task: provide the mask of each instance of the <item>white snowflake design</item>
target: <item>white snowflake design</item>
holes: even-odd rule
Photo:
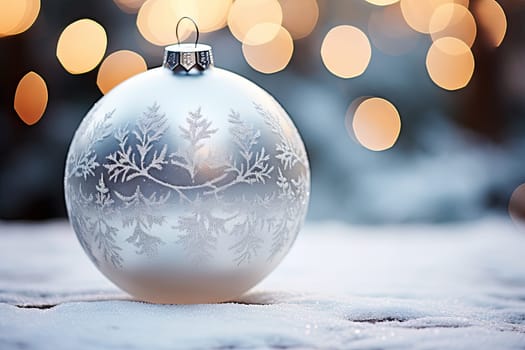
[[[309,190],[308,162],[302,143],[291,123],[254,103],[255,111],[277,140],[273,150],[267,151],[261,141],[261,130],[246,122],[238,111],[231,110],[228,117],[228,132],[233,143],[230,154],[211,149],[211,145],[219,130],[203,114],[201,108],[190,111],[182,124],[175,131],[158,103],[154,103],[143,112],[134,125],[126,125],[115,130],[111,124],[115,111],[111,111],[95,122],[91,119],[97,110],[96,105],[76,133],[84,137],[83,147],[73,144],[66,165],[66,188],[71,221],[82,245],[97,266],[104,262],[116,268],[123,267],[122,244],[134,246],[136,254],[154,258],[162,247],[171,244],[179,245],[192,263],[205,264],[212,261],[217,248],[218,240],[225,237],[232,242],[228,248],[236,265],[246,264],[259,257],[263,249],[269,261],[289,247],[305,216]],[[267,183],[274,184],[275,191],[263,194],[239,191],[237,196],[225,195],[228,191]],[[170,221],[161,209],[173,203],[185,209]],[[96,154],[97,144],[112,142],[114,151],[106,155]],[[179,144],[175,146],[164,141],[168,132],[178,134]],[[159,236],[159,228],[171,234]],[[290,138],[285,129],[295,131]],[[270,240],[265,250],[265,237]]]

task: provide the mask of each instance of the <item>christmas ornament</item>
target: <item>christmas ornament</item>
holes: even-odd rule
[[[82,121],[72,141],[66,163],[65,180],[65,194],[69,218],[83,248],[102,273],[123,289],[141,300],[164,303],[201,303],[231,300],[247,291],[274,269],[290,249],[305,218],[309,196],[310,174],[306,152],[299,134],[285,111],[268,93],[239,75],[215,67],[210,46],[198,44],[198,30],[195,44],[176,44],[166,48],[163,66],[145,72],[123,82],[98,101]]]

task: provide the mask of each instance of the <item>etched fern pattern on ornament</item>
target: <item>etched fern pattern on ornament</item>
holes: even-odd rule
[[[206,140],[211,138],[212,135],[216,133],[219,129],[211,129],[211,121],[207,120],[201,113],[201,108],[199,108],[194,112],[190,112],[186,120],[187,125],[179,127],[182,139],[186,141],[189,145],[182,150],[179,150],[174,153],[170,154],[170,163],[174,165],[182,168],[188,172],[193,184],[200,164],[210,160],[209,158],[204,160],[199,157],[199,154],[205,145]]]
[[[122,211],[122,224],[124,228],[132,228],[132,234],[125,240],[139,249],[135,253],[142,254],[152,257],[157,254],[159,246],[166,243],[159,238],[150,234],[151,231],[154,226],[161,226],[166,222],[166,217],[158,214],[159,208],[163,206],[169,198],[170,194],[169,192],[165,195],[158,196],[155,192],[148,196],[144,196],[139,185],[133,194],[128,196],[115,191],[116,196],[124,203],[124,207]]]
[[[118,130],[113,134],[118,143],[119,149],[115,152],[110,154],[106,157],[107,163],[103,165],[108,171],[110,181],[118,182],[126,182],[138,177],[145,177],[153,181],[157,179],[150,174],[153,169],[162,170],[164,165],[167,164],[166,156],[167,150],[167,146],[165,143],[160,150],[154,149],[155,143],[159,142],[168,128],[165,114],[159,113],[159,104],[154,104],[140,117],[134,129],[131,133],[136,142],[130,142],[130,132],[127,126]]]
[[[71,223],[77,235],[79,242],[86,253],[95,264],[95,265],[99,266],[100,262],[94,253],[88,238],[90,234],[89,228],[90,224],[90,216],[82,214],[91,207],[90,206],[93,201],[93,195],[91,194],[87,195],[83,192],[81,183],[78,187],[78,191],[74,189],[71,183],[68,188],[71,208],[71,213],[76,213],[71,216]]]
[[[154,147],[161,139],[168,128],[165,114],[159,112],[159,105],[155,103],[144,112],[131,132],[125,127],[118,130],[114,133],[114,137],[118,143],[118,150],[106,156],[107,163],[103,166],[108,170],[109,180],[115,182],[127,182],[139,177],[144,177],[156,182],[160,181],[150,173],[154,170],[162,170],[166,163],[167,146],[165,143],[160,150]],[[165,195],[159,195],[152,193],[149,197],[143,194],[141,188],[137,186],[135,192],[130,195],[115,192],[116,196],[123,202],[123,209],[122,222],[123,228],[132,228],[132,234],[125,240],[138,248],[137,254],[156,255],[160,245],[165,244],[161,239],[151,234],[152,229],[155,225],[162,226],[166,217],[156,214],[155,210],[165,203],[169,196],[169,192]],[[135,140],[130,140],[131,136]]]
[[[115,240],[118,232],[118,228],[110,224],[107,219],[114,211],[112,205],[114,202],[109,191],[104,182],[102,173],[100,179],[96,188],[96,194],[85,194],[80,184],[78,191],[71,193],[72,205],[76,206],[74,212],[87,214],[79,214],[72,216],[71,221],[74,228],[78,235],[80,243],[90,257],[96,265],[100,265],[100,260],[97,255],[101,256],[105,261],[111,264],[115,267],[122,267],[123,260],[120,254],[121,248],[117,246]],[[96,254],[96,249],[98,249],[99,254]],[[96,244],[90,244],[91,241]]]
[[[70,152],[66,164],[66,178],[77,177],[82,177],[85,181],[88,176],[95,176],[95,169],[100,165],[97,160],[97,154],[94,149],[95,145],[100,142],[101,142],[111,135],[111,125],[110,120],[115,111],[115,110],[105,114],[102,120],[96,121],[93,127],[88,129],[87,124],[95,115],[97,109],[96,105],[86,118],[87,120],[83,121],[77,133],[82,135],[87,133],[85,145],[83,149],[79,152]]]
[[[105,156],[105,163],[101,166],[94,150],[95,144],[104,140],[110,135],[112,111],[94,125],[87,137],[90,141],[79,157],[71,156],[68,160],[68,176],[86,179],[100,166],[103,170],[93,193],[86,196],[80,191],[74,205],[97,208],[82,217],[74,217],[72,221],[84,247],[94,259],[98,256],[117,267],[124,263],[115,240],[119,232],[129,232],[126,242],[136,247],[136,253],[152,257],[158,254],[159,247],[166,244],[155,232],[167,224],[167,218],[159,213],[173,195],[189,209],[180,214],[171,228],[179,233],[175,243],[181,245],[191,261],[205,263],[213,257],[219,238],[229,233],[234,240],[229,249],[234,255],[234,262],[238,265],[252,261],[265,244],[263,231],[271,235],[271,259],[290,243],[290,232],[296,232],[300,223],[296,218],[304,216],[303,204],[309,190],[309,180],[307,176],[307,158],[299,138],[287,138],[285,131],[294,125],[282,125],[279,117],[255,104],[255,108],[278,139],[275,147],[276,159],[280,165],[272,164],[272,157],[260,143],[261,131],[245,121],[238,112],[231,110],[228,116],[228,130],[234,145],[233,152],[227,154],[212,148],[218,130],[203,114],[201,108],[190,111],[179,128],[180,142],[176,149],[172,149],[162,140],[169,128],[168,119],[156,102],[143,112],[133,126],[126,125],[112,133],[117,146],[117,150]],[[256,194],[249,198],[224,198],[225,191],[233,186],[265,183],[274,178],[278,190],[261,197]],[[105,180],[115,183],[132,183],[133,192],[110,191]],[[122,223],[120,230],[104,219],[115,212]],[[187,178],[182,177],[166,178],[165,172],[186,174]],[[88,244],[89,238],[95,243],[99,254],[95,255]],[[297,167],[303,167],[302,171],[291,171],[298,176],[288,179],[286,174]],[[166,191],[157,190],[151,193],[151,184],[158,185]],[[173,179],[185,182],[176,184]],[[70,182],[68,189],[74,191]]]
[[[216,246],[219,236],[226,234],[226,223],[235,217],[224,218],[216,216],[212,213],[212,205],[204,203],[198,197],[192,205],[193,207],[189,214],[179,216],[177,225],[172,227],[182,233],[176,243],[182,245],[192,263],[201,265],[207,263],[213,256],[213,252]],[[213,204],[219,204],[217,203],[212,200]]]
[[[183,192],[190,190],[204,189],[203,195],[216,194],[236,184],[263,182],[270,177],[273,167],[269,165],[270,157],[262,146],[257,152],[252,149],[257,144],[261,133],[255,130],[242,121],[239,114],[232,111],[229,120],[232,125],[230,131],[239,150],[243,161],[239,162],[232,154],[225,160],[221,157],[216,157],[212,161],[216,168],[223,168],[223,174],[205,182],[186,185],[169,183],[154,176],[152,169],[161,170],[168,165],[173,165],[186,171],[194,182],[200,164],[205,163],[209,165],[208,158],[199,162],[198,153],[205,145],[205,141],[211,138],[218,129],[211,129],[211,122],[202,116],[200,108],[194,112],[190,112],[186,121],[187,125],[180,127],[182,138],[188,142],[189,146],[183,151],[179,150],[167,156],[168,150],[165,143],[159,151],[153,147],[162,137],[168,128],[165,114],[159,113],[159,106],[155,103],[140,119],[138,125],[133,132],[137,142],[133,145],[129,140],[130,132],[127,127],[119,130],[114,135],[120,149],[106,157],[107,163],[103,165],[108,171],[110,181],[118,182],[126,182],[138,177],[144,177],[162,186],[176,191],[184,199],[191,201]]]
[[[270,261],[290,243],[290,232],[297,232],[301,224],[301,220],[297,220],[298,217],[304,218],[306,211],[306,207],[305,203],[309,190],[309,180],[307,176],[308,160],[303,146],[301,141],[297,136],[292,138],[287,137],[280,118],[270,111],[258,104],[254,104],[257,111],[263,118],[274,134],[279,137],[279,141],[275,147],[276,157],[280,162],[281,166],[277,168],[278,174],[276,183],[278,187],[278,198],[281,199],[282,206],[279,217],[271,219],[270,226],[270,230],[272,237],[271,253],[269,259]],[[295,178],[290,179],[285,176],[283,171],[290,170],[296,167],[300,167],[299,175]],[[294,126],[289,121],[285,127],[293,130]]]
[[[274,194],[268,194],[263,197],[256,195],[253,199],[249,200],[243,197],[241,203],[241,207],[244,212],[240,220],[232,227],[231,234],[239,240],[229,248],[235,255],[234,262],[238,265],[250,262],[253,258],[257,256],[265,241],[257,233],[266,232],[270,229],[270,225],[272,218],[270,208],[274,200]]]
[[[232,110],[229,116],[229,120],[230,126],[229,131],[239,151],[240,159],[239,163],[234,157],[230,157],[230,167],[227,169],[234,173],[238,182],[244,182],[248,184],[264,183],[271,178],[274,167],[270,165],[270,156],[266,151],[264,147],[257,148],[258,143],[261,136],[261,132],[241,119],[240,114]],[[256,233],[264,230],[265,222],[259,210],[258,214],[254,209],[256,200],[259,196],[256,196],[251,203],[246,203],[246,198],[238,199],[237,212],[238,219],[231,229],[231,233],[237,240],[229,249],[235,254],[234,262],[239,265],[245,262],[249,262],[253,257],[257,255],[264,242]]]
[[[243,205],[239,203],[228,204],[222,201],[222,192],[229,188],[243,183],[247,184],[262,183],[271,178],[272,167],[269,162],[270,158],[263,147],[256,149],[261,133],[242,120],[239,113],[231,110],[228,121],[230,125],[229,131],[239,152],[239,158],[232,154],[224,157],[215,157],[215,166],[222,169],[222,175],[206,183],[200,197],[194,204],[190,215],[180,215],[178,225],[174,227],[182,232],[177,243],[181,244],[192,260],[199,261],[204,264],[212,257],[219,235],[226,232],[225,225],[233,219],[242,215]],[[198,145],[197,150],[204,147],[203,140],[212,137],[217,129],[210,129],[212,123],[202,118],[199,110],[187,119],[188,128],[181,128],[184,137],[194,145]],[[256,254],[263,240],[254,239],[246,232],[246,237],[236,233],[239,241],[230,248],[237,254],[235,259],[238,264],[249,259],[252,255]],[[218,207],[228,212],[229,217],[225,218],[213,213],[211,207]],[[204,201],[215,203],[214,206],[203,205]],[[232,229],[238,232],[240,228],[237,223]],[[198,132],[197,125],[203,129]]]
[[[307,164],[307,156],[301,141],[296,137],[291,138],[287,137],[280,122],[280,118],[270,111],[265,109],[260,104],[254,104],[255,108],[259,114],[263,117],[265,122],[270,128],[274,134],[278,135],[280,139],[275,148],[276,152],[276,158],[280,160],[285,170],[290,169],[298,163],[306,168]],[[291,123],[287,123],[287,128],[290,129],[296,129]]]
[[[94,200],[93,194],[85,194],[80,183],[77,192],[72,183],[72,178],[81,178],[85,180],[89,177],[94,176],[96,168],[100,166],[97,160],[98,155],[94,149],[95,145],[103,141],[111,135],[111,118],[115,112],[114,110],[105,114],[101,120],[95,121],[92,128],[87,127],[97,115],[98,107],[96,104],[82,122],[76,134],[86,137],[86,142],[82,149],[77,152],[69,152],[68,158],[66,162],[66,176],[67,186],[65,190],[69,193],[70,200],[70,204],[73,208],[72,212],[81,213],[89,211]],[[100,263],[88,241],[88,236],[92,234],[92,225],[93,220],[90,215],[85,215],[77,214],[72,217],[71,223],[78,235],[79,241],[81,245],[95,264],[99,265]],[[121,260],[119,258],[115,258],[116,267]]]
[[[287,246],[290,241],[290,232],[297,232],[302,222],[296,218],[305,216],[305,210],[303,206],[309,186],[308,181],[304,173],[298,176],[298,178],[290,180],[283,175],[282,170],[278,168],[279,175],[277,179],[277,186],[279,187],[278,198],[281,199],[281,203],[287,203],[280,209],[281,216],[272,221],[270,229],[272,233],[272,242],[270,260]]]
[[[116,267],[122,267],[123,260],[120,254],[121,248],[116,245],[116,236],[119,231],[117,227],[113,226],[106,219],[116,212],[113,207],[114,201],[111,197],[111,194],[104,181],[102,172],[96,188],[96,192],[94,202],[96,206],[96,214],[92,221],[90,222],[89,229],[92,234],[97,247],[106,261]]]
[[[239,113],[232,110],[228,120],[231,125],[229,129],[235,143],[239,150],[239,154],[242,159],[240,163],[231,155],[229,159],[230,164],[227,170],[235,174],[235,180],[230,183],[234,184],[243,182],[250,184],[259,182],[263,183],[270,178],[274,167],[269,164],[270,156],[266,152],[264,146],[257,150],[253,150],[258,143],[261,135],[260,131],[255,129],[242,120]]]
[[[227,174],[220,175],[215,178],[202,183],[187,185],[167,182],[159,177],[157,172],[168,166],[184,169],[194,181],[199,163],[194,153],[178,151],[169,153],[168,146],[159,142],[164,135],[168,128],[167,121],[165,114],[159,112],[160,105],[154,103],[141,117],[135,129],[132,133],[136,141],[135,145],[130,139],[130,132],[127,127],[119,130],[114,135],[120,149],[106,157],[107,163],[103,165],[108,171],[111,180],[115,182],[127,182],[140,177],[144,178],[177,193],[182,201],[190,202],[193,200],[187,196],[186,192],[190,190],[203,189],[213,190],[217,188],[217,184],[225,178]],[[200,109],[194,112],[186,119],[187,127],[180,127],[182,136],[197,153],[203,146],[202,141],[210,137],[217,130],[209,129],[211,123],[200,115]],[[162,144],[162,148],[157,150],[154,146],[157,142]]]

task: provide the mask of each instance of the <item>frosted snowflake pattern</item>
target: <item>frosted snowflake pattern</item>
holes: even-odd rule
[[[213,259],[219,239],[226,236],[231,243],[228,248],[236,265],[247,264],[264,251],[269,262],[290,246],[305,216],[309,192],[309,171],[306,153],[293,123],[254,103],[255,111],[276,141],[272,149],[266,149],[267,143],[261,142],[262,131],[244,120],[239,112],[231,109],[227,121],[229,135],[233,145],[226,154],[213,152],[209,147],[219,130],[214,123],[203,115],[201,108],[190,111],[181,125],[170,124],[168,118],[159,105],[155,102],[143,112],[135,124],[115,129],[112,124],[113,110],[94,122],[95,106],[82,123],[76,134],[83,139],[81,146],[73,144],[66,163],[65,181],[71,222],[85,251],[98,266],[103,262],[119,269],[124,263],[121,244],[130,244],[136,254],[154,258],[164,245],[175,244],[181,246],[189,261],[204,265]],[[274,183],[274,191],[247,195],[240,191],[233,197],[224,193],[236,187],[268,183]],[[184,210],[174,218],[168,219],[160,209],[175,199]],[[175,149],[163,140],[169,129],[177,127],[179,143]],[[109,154],[97,154],[95,145],[103,142],[114,142]],[[173,240],[168,240],[155,234],[159,228],[169,231]],[[190,180],[176,183],[182,176]],[[179,174],[170,177],[164,174]]]

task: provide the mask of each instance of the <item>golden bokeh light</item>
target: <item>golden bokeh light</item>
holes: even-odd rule
[[[114,0],[114,1],[118,7],[122,10],[127,13],[137,13],[140,8],[142,5],[146,0]]]
[[[280,28],[283,18],[282,8],[277,0],[236,0],[231,7],[228,18],[228,25],[231,32],[236,39],[251,46],[257,46],[271,41],[281,33]],[[277,26],[268,26],[266,31],[257,30],[252,32],[248,39],[247,35],[256,25],[265,23],[274,24]]]
[[[367,2],[372,4],[374,5],[381,6],[385,6],[393,4],[398,2],[401,0],[366,0]]]
[[[346,25],[342,25],[333,28],[327,33],[323,41],[321,49],[321,56],[324,64],[331,73],[342,78],[352,78],[361,75],[367,68],[371,58],[371,48],[370,43],[366,35],[359,29],[355,27]]]
[[[373,45],[383,52],[390,55],[396,56],[404,54],[415,48],[419,41],[421,35],[409,27],[404,20],[402,16],[400,7],[398,3],[389,6],[385,6],[378,10],[371,13],[368,23],[368,34]]]
[[[396,142],[399,136],[401,128],[401,120],[398,112],[394,105],[388,101],[384,99],[376,97],[356,100],[358,104],[355,108],[356,103],[352,103],[347,113],[347,120],[353,116],[352,125],[353,132],[358,142],[364,147],[373,151],[382,151],[391,148]]]
[[[126,50],[121,50],[111,54],[104,59],[99,69],[97,77],[97,85],[103,94],[106,94],[117,85],[129,78],[135,75],[143,72],[147,70],[147,66],[145,61],[142,56],[132,51]]]
[[[187,16],[191,18],[198,18],[198,11],[197,2],[193,1],[173,0],[147,0],[142,6],[138,13],[136,23],[140,33],[149,42],[158,46],[164,46],[176,43],[177,39],[176,26],[181,17]],[[195,29],[190,20],[181,22],[179,29],[179,37],[181,41],[185,40]]]
[[[290,33],[293,39],[300,39],[306,37],[312,32],[316,25],[319,17],[319,8],[316,0],[280,0],[280,4],[282,8],[283,16],[282,24]]]
[[[467,7],[468,7],[469,0],[400,0],[401,10],[404,18],[408,25],[415,30],[422,33],[430,33],[430,21],[432,16],[438,7],[448,3],[457,3]]]
[[[364,101],[372,97],[373,96],[362,96],[353,100],[347,109],[344,122],[345,122],[345,128],[347,132],[348,135],[355,143],[360,144],[358,140],[356,138],[353,128],[353,119],[356,111],[360,104]]]
[[[221,29],[226,26],[229,12],[230,8],[232,4],[233,0],[193,0],[196,2],[198,11],[197,17],[195,19],[199,26],[199,30],[202,32],[210,32]]]
[[[477,32],[475,19],[469,10],[460,4],[453,3],[449,3],[439,6],[434,12],[431,18],[429,26],[429,30],[434,41],[443,37],[454,37],[459,39],[466,43],[470,48],[473,45]]]
[[[38,122],[44,113],[48,102],[48,92],[46,84],[43,78],[36,73],[31,71],[24,76],[20,81],[16,89],[14,100],[14,109],[23,122],[28,125],[32,125]]]
[[[522,184],[515,189],[510,198],[508,206],[508,211],[511,218],[516,225],[521,228],[525,228],[525,184]]]
[[[59,61],[66,70],[72,74],[80,74],[88,72],[94,69],[101,61],[106,51],[107,45],[107,37],[104,28],[96,22],[90,19],[82,19],[74,22],[67,26],[62,32],[59,38],[56,51],[56,55]]]
[[[473,10],[479,22],[479,24],[487,34],[489,41],[492,46],[497,47],[501,44],[505,36],[507,29],[507,22],[505,13],[502,7],[494,0],[477,0],[473,5]]]
[[[426,65],[429,75],[434,83],[440,87],[447,90],[456,90],[465,87],[469,82],[473,74],[475,65],[473,55],[468,45],[456,38],[450,37],[446,37],[435,40],[428,51],[426,59]]]
[[[30,28],[37,18],[40,11],[41,4],[40,0],[0,0],[0,37],[19,34]]]
[[[271,41],[278,35],[281,28],[281,26],[277,24],[273,23],[258,23],[249,30],[244,37],[243,44],[254,46],[262,45]]]
[[[243,43],[242,47],[243,55],[250,66],[257,71],[268,74],[274,73],[283,70],[288,65],[293,53],[294,46],[292,37],[286,29],[276,24],[266,23],[265,26],[278,26],[277,30],[274,28],[267,28],[273,31],[277,31],[277,35],[270,41],[260,45],[251,45]]]
[[[16,1],[8,0],[0,0],[0,35],[9,35],[17,26],[22,20],[24,16],[26,8],[26,2],[17,0]]]

